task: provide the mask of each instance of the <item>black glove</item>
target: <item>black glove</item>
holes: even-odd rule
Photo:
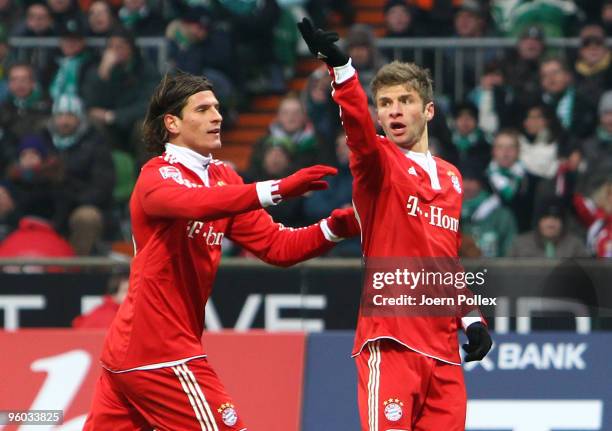
[[[348,63],[349,57],[339,49],[335,43],[340,39],[336,32],[326,31],[315,28],[311,20],[307,18],[303,18],[302,22],[296,24],[311,53],[318,58],[323,60],[328,66],[333,67],[343,66]]]
[[[480,322],[475,322],[468,326],[466,332],[469,342],[468,344],[463,344],[463,348],[467,354],[465,357],[465,362],[476,361],[482,360],[490,350],[492,345],[492,340],[485,325]]]

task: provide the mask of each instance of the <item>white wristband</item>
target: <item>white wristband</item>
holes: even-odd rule
[[[277,180],[269,180],[269,181],[256,182],[256,189],[259,200],[263,208],[264,207],[273,206],[278,204],[281,200],[280,194],[278,194],[279,186],[278,187],[279,181]]]
[[[320,223],[319,225],[322,232],[326,240],[330,241],[331,242],[339,242],[343,240],[344,238],[338,236],[333,233],[329,227],[327,221],[327,219],[323,219]]]
[[[352,65],[352,61],[349,57],[349,61],[345,65],[336,67],[333,68],[334,74],[334,80],[336,84],[341,84],[351,78],[355,74],[355,70]]]
[[[461,320],[463,329],[464,331],[472,324],[478,322],[482,322],[482,321],[481,317],[463,317]]]

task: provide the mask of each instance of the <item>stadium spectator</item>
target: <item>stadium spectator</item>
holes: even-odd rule
[[[586,249],[582,241],[577,237],[567,231],[565,216],[565,210],[561,201],[557,199],[551,198],[543,201],[539,204],[536,210],[536,221],[534,230],[523,234],[517,237],[510,250],[509,255],[511,257],[554,258],[575,258],[588,256]]]
[[[519,138],[520,142],[520,160],[529,174],[537,178],[551,179],[556,175],[559,167],[559,157],[565,144],[566,139],[561,126],[555,114],[550,107],[542,104],[538,104],[531,107],[526,111],[522,126],[522,132]]]
[[[444,75],[443,92],[456,101],[461,100],[466,97],[467,93],[477,85],[476,65],[480,61],[488,62],[495,58],[497,54],[494,50],[485,48],[477,49],[451,48],[444,50],[444,65],[452,65],[443,69]],[[452,37],[460,39],[469,39],[486,37],[486,19],[484,7],[476,0],[463,0],[454,17],[454,32]],[[456,77],[459,70],[461,74],[461,86],[457,85]],[[460,49],[462,56],[456,55]],[[458,62],[459,57],[463,62]]]
[[[601,22],[605,29],[607,37],[612,37],[612,0],[603,0],[601,8]]]
[[[6,237],[0,244],[0,257],[27,257],[31,258],[56,257],[73,257],[75,254],[69,243],[54,229],[52,224],[49,220],[33,215],[29,215],[20,219],[18,228]]]
[[[32,213],[49,220],[53,219],[56,208],[55,195],[62,176],[62,170],[58,158],[54,156],[49,156],[49,149],[43,138],[38,135],[28,135],[23,138],[19,144],[17,158],[7,169],[7,177],[15,187],[18,206],[27,215]]]
[[[420,25],[415,19],[415,12],[414,7],[405,0],[388,0],[385,4],[384,8],[385,18],[385,32],[384,37],[389,38],[401,38],[419,36],[423,33],[416,27]],[[402,60],[408,61],[410,59],[402,57]],[[395,56],[388,56],[388,57],[392,58]]]
[[[316,160],[318,144],[314,128],[306,115],[305,109],[300,99],[295,94],[290,94],[283,99],[279,105],[275,121],[270,124],[268,133],[255,144],[251,158],[249,170],[249,178],[260,178],[264,176],[263,166],[264,160],[264,154],[269,147],[283,147],[291,156],[292,162],[290,170],[311,164]]]
[[[306,86],[303,91],[301,97],[305,106],[307,116],[312,122],[316,133],[320,138],[320,147],[318,152],[320,161],[330,162],[335,160],[335,143],[336,133],[340,126],[340,122],[337,107],[334,102],[329,91],[331,83],[331,78],[325,67],[318,67],[309,77]]]
[[[48,6],[52,16],[54,27],[57,31],[61,29],[75,29],[84,27],[85,22],[85,18],[76,0],[45,0]]]
[[[116,24],[116,19],[110,6],[105,0],[97,0],[92,2],[87,13],[87,20],[88,24],[87,31],[87,36],[92,37],[106,37],[110,36],[112,30]]]
[[[594,182],[608,173],[612,172],[612,89],[601,96],[598,109],[599,115],[599,123],[594,134],[584,141],[581,147],[583,158],[578,178],[578,191],[589,196],[594,191],[595,187]]]
[[[48,119],[50,112],[50,103],[44,96],[43,92],[35,79],[35,72],[32,66],[27,63],[16,63],[11,65],[8,71],[8,84],[9,94],[7,99],[0,107],[0,124],[3,128],[8,130],[15,136],[19,138],[42,127],[43,123]]]
[[[123,0],[123,4],[118,13],[119,20],[123,27],[129,30],[136,37],[144,37],[163,36],[165,31],[166,25],[165,21],[162,16],[155,11],[147,4],[147,0]]]
[[[387,0],[384,7],[385,19],[385,30],[384,37],[392,39],[401,38],[420,37],[424,35],[425,31],[421,28],[421,24],[417,19],[417,12],[414,7],[405,0]],[[413,48],[408,47],[406,48],[381,48],[382,55],[387,58],[405,61],[415,61],[415,52]],[[428,66],[431,63],[427,62]]]
[[[171,22],[166,30],[166,36],[169,42],[169,58],[173,68],[189,73],[199,75],[205,75],[214,84],[215,92],[223,108],[222,114],[227,126],[236,115],[235,110],[238,97],[232,78],[235,74],[233,64],[232,34],[222,25],[216,25],[205,8],[198,8],[186,8],[183,12],[181,18]]]
[[[358,72],[359,79],[364,88],[368,88],[369,84],[378,70],[386,61],[375,44],[375,36],[370,26],[363,24],[354,24],[349,30],[344,41],[344,49],[351,58],[353,66]]]
[[[480,78],[480,84],[468,94],[468,100],[472,102],[478,109],[478,127],[488,136],[492,136],[500,129],[511,127],[515,127],[519,124],[520,118],[518,118],[520,110],[518,107],[514,92],[510,86],[506,84],[502,69],[502,65],[497,60],[493,60],[485,65],[484,71]]]
[[[234,81],[245,86],[239,91],[253,94],[270,93],[283,94],[286,89],[285,75],[274,48],[275,38],[274,32],[281,16],[281,10],[276,0],[263,0],[255,2],[245,2],[237,0],[224,0],[219,2],[221,18],[226,17],[234,31],[235,40],[236,58],[240,58],[240,66],[237,71],[240,75]]]
[[[605,32],[603,28],[600,24],[592,23],[583,27],[580,32],[580,46],[578,52],[578,57],[574,65],[576,84],[576,91],[584,96],[588,99],[597,102],[604,91],[612,89],[612,54],[609,48],[605,44]]]
[[[329,179],[330,188],[322,191],[318,193],[312,194],[304,199],[304,214],[309,222],[319,220],[324,217],[336,208],[348,208],[352,206],[352,175],[349,168],[349,151],[344,130],[340,130],[337,134],[335,142],[336,164],[338,171],[337,175]],[[344,257],[361,257],[361,243],[359,238],[352,238],[344,241],[336,246],[329,254],[329,256]]]
[[[112,274],[107,284],[107,291],[102,299],[102,303],[88,312],[74,318],[72,322],[72,327],[76,329],[108,329],[127,294],[129,286],[129,272],[126,273]]]
[[[577,91],[573,81],[573,76],[566,63],[560,57],[552,57],[542,61],[540,65],[540,81],[543,92],[542,100],[555,112],[562,126],[572,137],[579,138],[583,138],[591,134],[594,129],[596,121],[596,113],[592,102],[587,98]]]
[[[27,7],[25,19],[15,27],[13,36],[22,37],[55,37],[57,34],[51,13],[47,5],[43,3],[34,3]],[[15,47],[13,55],[16,60],[22,62],[32,65],[36,71],[38,80],[41,84],[43,89],[46,89],[50,75],[50,71],[53,67],[53,60],[58,54],[58,50],[43,46],[36,46],[32,47]]]
[[[454,109],[454,124],[452,130],[452,142],[458,153],[459,157],[459,161],[458,165],[460,172],[463,165],[469,163],[474,163],[479,166],[482,173],[489,162],[491,153],[491,147],[482,131],[478,126],[478,111],[475,105],[467,101],[456,105]]]
[[[253,182],[262,181],[271,178],[281,178],[286,176],[295,170],[292,155],[286,147],[281,145],[273,145],[269,140],[265,145],[262,162],[261,175],[258,177],[247,178],[248,182]],[[305,226],[305,222],[303,212],[303,198],[299,197],[286,202],[282,205],[272,206],[265,209],[272,217],[275,221],[287,226]]]
[[[49,94],[52,99],[55,100],[62,95],[67,94],[74,95],[82,97],[82,89],[84,77],[96,66],[97,61],[92,50],[86,47],[85,32],[83,25],[74,23],[66,26],[60,30],[60,48],[62,56],[57,59],[57,68],[54,73],[49,88]]]
[[[88,115],[93,124],[104,132],[112,146],[135,152],[135,131],[139,121],[144,117],[147,102],[159,78],[158,72],[147,60],[142,57],[131,34],[124,29],[118,28],[112,32],[97,68],[89,71],[84,80],[83,89],[83,97],[88,111]]]
[[[4,239],[10,232],[16,228],[19,218],[19,214],[15,203],[14,190],[10,182],[4,180],[0,180],[0,241]]]
[[[22,3],[16,0],[0,0],[0,26],[2,27],[2,31],[6,34],[12,34],[15,27],[20,21],[23,11],[22,7]]]
[[[27,7],[25,17],[15,26],[13,36],[29,37],[44,37],[55,36],[53,18],[49,7],[43,3],[34,2]]]
[[[464,199],[461,211],[461,223],[462,235],[467,235],[473,238],[483,257],[501,257],[506,256],[517,232],[516,221],[511,211],[502,205],[502,201],[498,195],[489,192],[486,179],[479,164],[466,164],[462,170]]]
[[[105,220],[104,216],[111,208],[114,183],[114,169],[110,149],[99,133],[89,125],[85,117],[81,100],[75,96],[65,95],[58,98],[53,106],[53,117],[43,135],[47,145],[59,159],[62,167],[63,177],[58,189],[54,218],[55,224],[61,232],[68,232],[70,242],[78,255],[90,255],[103,233]]]
[[[496,134],[493,142],[492,159],[487,168],[486,173],[490,188],[512,212],[515,218],[519,232],[523,232],[531,229],[534,195],[533,182],[519,159],[520,142],[518,133],[510,129],[503,129]]]
[[[545,52],[545,43],[544,34],[540,27],[534,26],[530,26],[524,30],[517,42],[516,48],[509,53],[502,61],[502,67],[505,81],[511,88],[519,105],[523,107],[529,106],[537,102],[541,99],[541,93],[539,73],[539,64],[543,57]]]
[[[309,0],[306,4],[307,15],[310,16],[317,25],[324,25],[328,24],[329,19],[334,13],[340,16],[343,25],[348,26],[352,25],[354,22],[356,12],[352,3],[350,0]]]

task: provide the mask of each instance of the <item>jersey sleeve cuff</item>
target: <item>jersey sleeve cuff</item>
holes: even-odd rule
[[[279,193],[279,180],[269,180],[269,181],[256,182],[256,189],[257,193],[261,206],[265,208],[265,207],[277,205],[281,201],[281,197]]]
[[[332,68],[333,72],[334,82],[337,84],[341,84],[349,79],[354,76],[356,71],[352,65],[352,61],[349,57],[349,61],[345,65]]]
[[[320,223],[319,225],[322,232],[326,240],[337,243],[338,242],[342,241],[344,238],[338,236],[333,233],[329,227],[326,219],[323,219]]]
[[[468,316],[470,317],[465,317],[461,318],[461,321],[464,332],[471,324],[478,322],[482,323],[483,321],[481,317],[476,317]]]

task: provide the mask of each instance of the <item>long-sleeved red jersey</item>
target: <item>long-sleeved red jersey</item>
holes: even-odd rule
[[[330,69],[334,82],[333,98],[339,106],[350,152],[350,168],[353,175],[353,204],[361,225],[363,254],[366,261],[389,259],[390,265],[403,259],[426,257],[452,259],[458,257],[459,235],[458,231],[462,199],[462,181],[458,169],[450,163],[431,155],[404,151],[388,139],[377,135],[368,108],[367,98],[350,63],[345,66]],[[461,322],[454,316],[417,315],[388,317],[365,312],[362,303],[356,333],[353,355],[358,355],[368,341],[383,338],[393,339],[415,351],[449,363],[460,363],[457,334]],[[470,318],[463,320],[465,326],[480,318]]]
[[[323,253],[331,248],[334,243],[326,239],[320,224],[298,229],[287,228],[274,222],[262,207],[256,184],[245,185],[232,168],[219,161],[204,157],[188,149],[167,144],[165,154],[149,161],[143,167],[131,197],[130,206],[134,243],[136,253],[132,263],[128,293],[107,335],[101,359],[103,366],[111,371],[158,368],[183,362],[188,359],[205,355],[201,340],[204,324],[205,305],[210,295],[221,256],[222,239],[226,236],[269,263],[281,266],[287,266]]]

